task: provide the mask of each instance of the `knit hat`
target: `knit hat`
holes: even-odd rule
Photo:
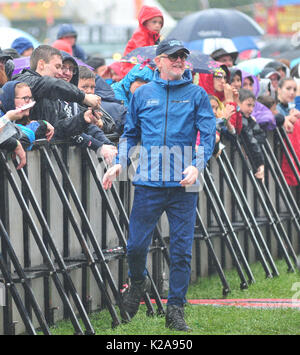
[[[31,41],[24,37],[19,37],[15,39],[11,45],[11,48],[15,49],[20,55],[24,54],[22,53],[28,49],[33,48],[35,48],[34,47]]]

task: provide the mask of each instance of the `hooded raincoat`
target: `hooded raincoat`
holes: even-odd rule
[[[16,130],[16,134],[10,138],[5,142],[1,146],[1,148],[11,151],[15,149],[17,145],[17,140],[20,140],[21,144],[25,149],[30,150],[35,139],[36,139],[34,131],[29,128],[22,125],[9,122],[8,124],[15,126]],[[0,108],[0,114],[1,118],[6,112],[16,109],[14,100],[15,98],[15,86],[21,82],[17,81],[9,81],[3,86],[1,95],[0,96],[1,105]]]
[[[133,50],[139,47],[152,46],[158,44],[160,40],[160,34],[156,32],[152,32],[147,29],[144,25],[146,21],[151,19],[155,17],[160,17],[164,20],[163,13],[157,8],[144,5],[141,9],[138,16],[139,27],[133,34],[131,38],[128,42],[123,55],[125,56]],[[134,65],[127,63],[123,63],[122,67],[122,71],[123,77],[124,77]]]
[[[255,117],[256,121],[263,129],[270,130],[274,130],[276,127],[276,120],[273,114],[270,109],[256,100],[255,102],[255,106],[253,111],[252,116]],[[241,69],[242,75],[242,86],[246,77],[251,77],[254,83],[253,86],[253,92],[257,99],[260,91],[260,86],[259,81],[257,77],[242,70]]]

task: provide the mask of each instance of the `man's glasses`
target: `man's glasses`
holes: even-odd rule
[[[170,60],[171,62],[175,62],[179,57],[182,60],[186,60],[188,56],[187,55],[186,53],[182,52],[178,52],[177,54],[177,52],[166,56],[159,56],[162,58],[166,58]]]
[[[75,67],[69,66],[71,67],[63,66],[62,65],[62,69],[63,73],[66,73],[68,71],[74,75],[77,73],[77,69]]]
[[[29,102],[34,100],[32,96],[26,96],[22,97],[14,97],[17,99],[21,99],[25,101],[25,103],[29,103]]]

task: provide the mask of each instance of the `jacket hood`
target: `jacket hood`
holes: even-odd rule
[[[124,88],[127,93],[130,89],[131,84],[138,79],[140,79],[147,82],[150,82],[153,78],[154,71],[153,71],[150,67],[139,64],[133,67],[125,77],[121,80],[120,85]],[[113,88],[118,84],[116,83],[112,85]]]
[[[243,85],[245,78],[250,77],[252,78],[254,84],[253,85],[253,92],[257,98],[260,90],[259,80],[256,76],[242,70],[241,69],[242,75],[242,85]]]
[[[120,81],[116,83],[112,84],[112,86],[111,86],[115,93],[115,95],[117,99],[122,101],[128,105],[132,95],[130,91],[130,87],[132,83],[138,79],[140,79],[146,82],[150,82],[153,78],[154,72],[150,67],[141,65],[142,64],[138,64],[133,67],[125,77]]]
[[[96,75],[96,85],[95,94],[101,97],[103,99],[101,100],[111,101],[115,101],[115,97],[114,92],[112,88],[103,78],[98,75]]]
[[[141,8],[141,9],[138,16],[138,19],[140,27],[146,28],[144,26],[145,21],[155,17],[162,17],[162,18],[164,22],[164,18],[162,13],[157,7],[153,7],[145,5]]]
[[[62,61],[63,63],[68,60],[72,62],[74,65],[76,69],[76,72],[73,76],[70,82],[76,86],[78,86],[79,78],[79,67],[75,59],[69,53],[62,51],[61,50],[62,57],[63,55],[63,59]]]
[[[26,50],[34,47],[31,41],[24,37],[19,37],[15,39],[11,45],[11,48],[15,49],[20,55]]]
[[[252,114],[255,118],[257,122],[263,129],[272,130],[276,127],[276,121],[274,116],[271,110],[256,100],[253,112]],[[250,77],[251,77],[254,83],[253,86],[253,92],[257,99],[258,95],[259,97],[260,90],[260,86],[258,78],[254,75],[248,73],[242,70],[242,85],[244,82],[245,78]]]
[[[229,68],[230,76],[229,83],[231,84],[233,79],[235,75],[239,75],[241,79],[242,82],[242,72],[239,68],[235,67],[231,67],[233,68]]]
[[[2,88],[2,92],[0,95],[1,107],[2,105],[3,110],[5,113],[10,110],[14,110],[15,108],[15,101],[14,103],[15,95],[15,86],[21,81],[8,81]]]
[[[195,74],[195,78],[196,84],[200,86],[205,90],[207,94],[215,96],[222,102],[224,101],[224,92],[217,92],[214,88],[213,78],[213,74],[209,73],[199,73]],[[199,81],[198,79],[199,77]]]
[[[67,36],[67,35],[77,37],[77,32],[71,24],[62,24],[59,29],[57,35],[57,39],[60,39]]]

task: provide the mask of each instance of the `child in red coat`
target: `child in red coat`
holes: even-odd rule
[[[139,26],[137,30],[133,34],[131,38],[128,42],[124,52],[124,56],[126,55],[136,48],[141,47],[156,45],[160,42],[160,32],[163,26],[164,22],[163,13],[157,8],[144,5],[141,9],[138,16]],[[122,71],[123,77],[133,68],[134,64],[127,63],[123,63],[122,67]]]

